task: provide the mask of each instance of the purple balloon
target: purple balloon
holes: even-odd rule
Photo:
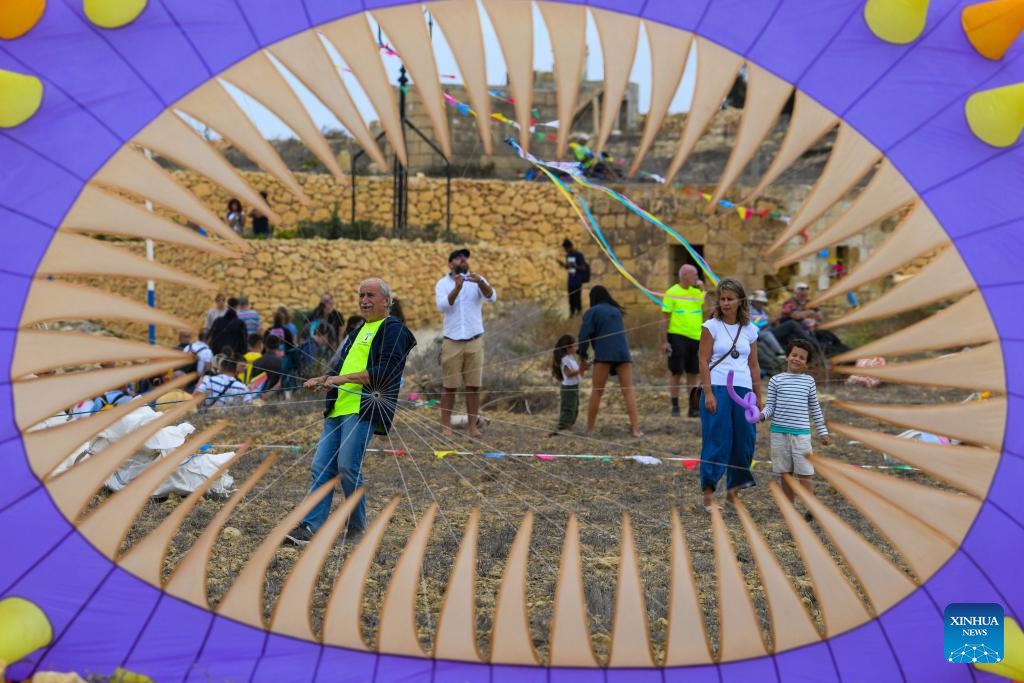
[[[751,424],[757,424],[760,420],[761,413],[757,403],[757,397],[754,392],[750,392],[742,397],[738,395],[734,388],[734,371],[730,370],[727,376],[727,390],[728,394],[733,401],[744,409],[744,416],[747,422]]]

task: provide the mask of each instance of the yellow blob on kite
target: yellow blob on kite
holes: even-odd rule
[[[112,29],[126,26],[136,19],[146,8],[147,0],[83,0],[83,10],[90,21],[94,24],[102,28]]]
[[[913,42],[921,35],[925,27],[929,0],[868,0],[864,12],[865,19],[871,31],[880,39],[895,44],[905,44]]]
[[[0,128],[13,128],[25,122],[37,112],[42,103],[43,87],[41,81],[35,77],[8,71],[0,69]]]
[[[1024,127],[1024,82],[1012,85],[979,92],[969,97],[965,106],[965,113],[972,132],[985,143],[997,147],[1008,147],[1016,143]]]
[[[0,5],[0,38],[10,40],[20,37],[29,31],[37,24],[45,9],[45,0],[4,0]]]
[[[970,42],[981,55],[992,60],[999,60],[1004,56],[1024,28],[1024,0],[995,0],[970,6],[964,9],[961,16],[963,28]]]
[[[1004,658],[998,663],[981,663],[973,664],[977,668],[1007,678],[1012,681],[1024,681],[1024,635],[1019,624],[1012,617],[1005,617],[1004,622]]]
[[[0,661],[14,663],[35,651],[50,644],[53,636],[52,626],[43,611],[33,603],[17,596],[0,600]]]

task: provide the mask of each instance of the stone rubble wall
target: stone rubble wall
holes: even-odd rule
[[[658,308],[623,276],[584,227],[558,189],[550,183],[459,179],[452,182],[452,239],[444,239],[445,179],[410,177],[409,225],[422,228],[432,223],[439,240],[397,239],[390,235],[392,186],[390,177],[358,177],[357,218],[387,227],[387,236],[373,241],[309,239],[248,240],[250,251],[236,260],[223,260],[183,249],[157,245],[156,260],[205,278],[218,290],[229,295],[246,294],[266,321],[280,303],[296,310],[312,310],[323,292],[332,292],[341,313],[356,313],[356,287],[363,278],[381,276],[391,284],[413,329],[439,327],[441,317],[434,307],[433,286],[447,270],[447,254],[464,245],[472,250],[471,266],[495,285],[502,303],[528,299],[567,312],[564,271],[558,266],[563,238],[570,237],[593,265],[591,285],[604,284],[622,304],[649,308],[656,317]],[[705,201],[653,183],[624,188],[631,198],[699,248],[718,275],[739,277],[750,289],[760,287],[783,294],[774,269],[761,253],[783,225],[758,217],[744,222],[733,210],[704,214]],[[676,240],[602,193],[585,193],[602,232],[624,268],[652,291],[663,291],[675,281],[677,269],[687,258]],[[257,173],[242,173],[255,189],[269,191],[269,201],[282,218],[274,234],[285,236],[304,220],[327,221],[336,207],[340,220],[348,223],[351,204],[349,178],[338,180],[328,175],[295,174],[310,201],[306,206],[268,175]],[[199,325],[212,302],[213,292],[157,283],[157,298],[159,306]],[[224,191],[200,176],[176,171],[177,178],[217,213],[224,213],[228,198]],[[144,282],[106,281],[100,286],[144,301]],[[775,203],[764,200],[756,208],[776,209]],[[161,331],[161,340],[172,340],[173,331]],[[141,243],[130,247],[141,252]]]

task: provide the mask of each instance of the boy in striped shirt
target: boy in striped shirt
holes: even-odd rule
[[[813,467],[806,456],[812,453],[810,419],[814,421],[816,430],[823,445],[829,445],[830,439],[818,399],[815,380],[805,372],[813,353],[813,347],[804,339],[795,339],[788,346],[786,360],[786,371],[775,375],[769,381],[767,402],[761,416],[762,421],[771,420],[770,439],[773,472],[778,475],[789,473],[796,477],[809,493],[813,493]],[[784,477],[781,485],[787,498],[793,503],[795,494]],[[804,519],[812,521],[811,513],[807,512]]]

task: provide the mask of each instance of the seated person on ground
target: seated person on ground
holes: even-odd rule
[[[197,386],[197,392],[208,394],[203,403],[204,406],[232,406],[250,402],[253,398],[247,386],[235,378],[238,368],[237,362],[231,358],[225,358],[221,360],[218,374],[211,376],[204,376]]]

